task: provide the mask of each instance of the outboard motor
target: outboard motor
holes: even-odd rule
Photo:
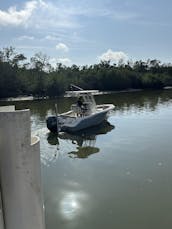
[[[51,132],[58,133],[59,132],[59,128],[58,117],[56,116],[49,116],[46,120],[47,127]]]

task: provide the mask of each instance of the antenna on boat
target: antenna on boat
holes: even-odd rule
[[[58,113],[57,104],[56,102],[55,106],[56,120],[57,134],[59,132],[58,119]]]
[[[75,88],[73,89],[79,91],[84,89],[82,89],[82,88],[73,84],[70,84],[71,89]]]

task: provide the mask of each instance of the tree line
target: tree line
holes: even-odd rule
[[[43,53],[37,53],[28,61],[24,54],[17,53],[13,47],[7,47],[0,50],[0,98],[23,95],[32,95],[35,97],[55,97],[62,94],[69,89],[70,83],[75,84],[85,89],[97,89],[103,91],[109,91],[129,89],[160,89],[166,86],[172,86],[172,64],[163,64],[157,59],[144,61],[140,60],[138,61],[125,63],[121,61],[117,64],[113,63],[113,64],[109,61],[102,61],[98,64],[81,66],[74,65],[70,66],[66,66],[58,62],[54,68],[49,62],[49,58]]]

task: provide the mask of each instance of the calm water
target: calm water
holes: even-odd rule
[[[41,140],[41,151],[42,169],[47,229],[55,229],[59,228],[64,229],[102,229],[106,228],[111,229],[159,229],[172,227],[172,126],[172,90],[148,92],[139,92],[104,95],[96,97],[97,103],[112,103],[116,105],[116,109],[108,119],[109,123],[105,123],[99,127],[78,135],[63,134],[58,137],[49,133],[46,128],[45,121],[46,115],[54,112],[54,106],[55,100],[44,101],[20,102],[1,102],[0,104],[15,104],[17,108],[31,108],[31,123],[33,132],[37,134]],[[73,100],[68,98],[61,98],[57,100],[59,112],[68,110]]]

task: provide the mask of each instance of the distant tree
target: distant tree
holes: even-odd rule
[[[136,61],[133,66],[133,69],[138,72],[145,73],[146,72],[148,67],[147,63],[140,60],[141,61]]]
[[[140,60],[134,62],[130,61],[126,63],[122,62],[120,64],[110,63],[110,61],[102,61],[99,63],[91,65],[79,66],[73,64],[71,67],[63,65],[62,63],[57,63],[56,67],[52,67],[49,62],[49,58],[41,52],[37,53],[26,62],[26,57],[21,53],[17,53],[13,47],[0,49],[0,98],[4,97],[15,96],[26,94],[31,94],[38,97],[47,96],[54,97],[58,95],[62,95],[66,89],[68,89],[71,83],[75,84],[85,89],[98,89],[103,91],[110,90],[119,90],[131,88],[157,89],[162,88],[165,86],[172,86],[172,63],[163,64],[158,60],[154,59],[145,61]]]
[[[16,54],[13,59],[12,61],[12,65],[15,66],[20,67],[20,62],[22,62],[26,60],[27,58],[22,54]]]
[[[51,65],[49,63],[49,57],[46,56],[48,55],[41,53],[43,52],[38,52],[40,53],[36,53],[33,57],[32,56],[30,60],[31,68],[36,70],[40,72],[42,71],[46,71],[48,72]]]
[[[24,55],[25,54],[20,54],[16,53],[15,48],[11,47],[7,48],[9,47],[5,48],[2,48],[4,49],[0,51],[0,61],[2,62],[6,62],[13,66],[17,66],[18,67],[20,62],[21,62],[27,59]]]
[[[164,85],[160,75],[156,75],[151,73],[147,73],[143,75],[142,80],[142,87],[144,88],[159,89],[163,88]]]

